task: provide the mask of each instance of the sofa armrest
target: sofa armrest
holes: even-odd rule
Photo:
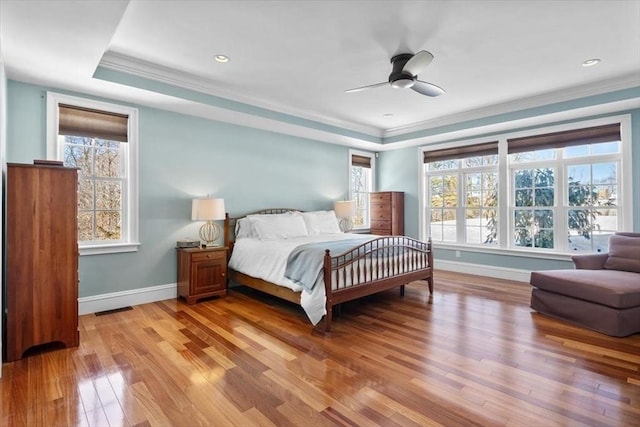
[[[595,270],[603,269],[605,263],[608,258],[608,253],[597,253],[595,254],[591,254],[575,255],[571,257],[576,269],[580,269]]]

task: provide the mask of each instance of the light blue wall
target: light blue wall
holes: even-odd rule
[[[140,238],[142,245],[137,253],[85,256],[80,259],[80,296],[84,297],[157,285],[175,283],[176,267],[174,248],[176,240],[186,237],[196,237],[199,225],[190,221],[190,198],[211,195],[225,198],[226,208],[233,216],[268,207],[289,207],[309,210],[331,208],[334,200],[343,199],[347,193],[348,148],[340,146],[178,114],[161,110],[137,106],[139,110],[139,142]],[[46,88],[10,81],[7,88],[8,117],[6,161],[31,163],[35,158],[45,158]],[[420,177],[419,148],[414,147],[381,152],[377,164],[377,189],[405,191],[405,230],[407,235],[419,238],[419,181]],[[528,270],[571,267],[568,262],[537,259],[463,251],[460,258],[455,257],[453,251],[439,249],[434,256],[439,259]],[[574,108],[608,102],[631,96],[627,91],[601,96],[464,123],[429,131],[430,135],[559,111],[562,107]],[[633,143],[633,180],[640,183],[640,112],[635,109],[632,113]],[[640,230],[640,197],[635,197],[633,213],[636,231]],[[639,90],[630,93],[637,98]]]
[[[378,160],[378,187],[379,191],[390,190],[405,191],[405,231],[408,236],[419,238],[419,217],[420,213],[419,198],[419,179],[422,169],[420,161],[420,150],[414,147],[382,152]],[[433,253],[436,259],[527,270],[562,268],[572,268],[573,264],[569,261],[539,259],[516,256],[495,255],[461,250],[461,257],[455,257],[455,251],[439,248]],[[640,96],[640,88],[632,90],[616,92],[615,94],[605,94],[599,97],[591,97],[578,101],[574,101],[527,110],[529,115],[518,112],[511,113],[476,121],[458,124],[441,128],[440,132],[448,132],[509,121],[519,118],[546,114],[563,110],[559,107],[576,108]],[[635,232],[640,230],[640,110],[636,109],[629,111],[622,111],[615,114],[632,114],[632,170],[634,186],[634,202],[633,211]],[[430,135],[437,135],[439,131],[429,130]],[[584,120],[603,116],[592,116],[579,119]],[[426,136],[426,134],[417,135],[413,136]],[[512,131],[523,130],[517,128]],[[563,122],[549,124],[559,124]]]
[[[175,241],[187,237],[197,238],[199,223],[190,222],[191,198],[209,195],[224,198],[227,211],[233,216],[268,207],[288,207],[308,210],[332,208],[334,200],[344,199],[347,192],[348,148],[154,109],[139,106],[139,166],[140,248],[136,253],[84,256],[80,260],[80,297],[102,294],[176,282]],[[29,162],[46,156],[45,129],[46,89],[14,81],[8,81],[8,139],[7,162]]]

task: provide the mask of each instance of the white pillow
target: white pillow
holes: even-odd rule
[[[288,217],[294,214],[293,212],[286,212],[279,214],[250,214],[245,217],[241,218],[236,221],[235,232],[235,239],[247,238],[251,238],[258,239],[259,237],[252,223],[251,218],[265,218],[284,217]]]
[[[300,212],[299,215],[303,218],[309,234],[310,235],[332,234],[341,233],[338,221],[334,211],[328,211]]]
[[[293,214],[284,214],[282,215],[276,214],[274,215],[262,215],[249,218],[259,239],[264,240],[273,240],[307,236],[308,234],[304,221],[301,216]]]
[[[235,234],[235,239],[248,238],[258,238],[257,234],[249,218],[241,218],[236,221]]]

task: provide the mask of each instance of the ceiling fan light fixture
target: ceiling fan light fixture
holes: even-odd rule
[[[415,80],[411,78],[400,78],[396,80],[395,80],[390,83],[393,88],[400,89],[404,89],[412,87],[415,83]]]

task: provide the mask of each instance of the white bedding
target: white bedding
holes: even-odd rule
[[[254,277],[280,285],[301,293],[301,305],[314,326],[326,315],[326,295],[322,275],[320,275],[318,281],[311,292],[303,291],[301,287],[285,277],[286,264],[290,253],[298,246],[303,244],[350,239],[362,239],[363,243],[378,236],[344,233],[337,233],[273,240],[262,240],[254,238],[247,238],[237,239],[234,245],[232,254],[229,264],[229,268],[248,275]]]

